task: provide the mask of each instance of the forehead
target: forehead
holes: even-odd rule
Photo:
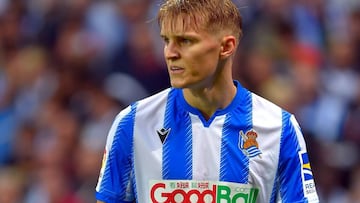
[[[162,35],[171,33],[182,34],[189,32],[198,32],[196,33],[202,32],[207,30],[206,27],[204,20],[199,17],[189,15],[181,14],[180,15],[174,16],[170,16],[161,20],[160,24],[160,28],[161,32]]]

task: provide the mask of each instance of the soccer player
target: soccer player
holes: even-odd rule
[[[253,203],[284,202],[289,203],[318,202],[318,199],[303,136],[294,116],[272,103],[242,87],[240,83],[232,78],[232,68],[234,56],[242,34],[242,20],[238,10],[231,0],[167,0],[161,5],[158,15],[158,21],[161,29],[160,34],[164,41],[164,53],[172,87],[149,97],[134,103],[119,113],[115,119],[108,135],[103,162],[96,191],[97,202],[116,203],[128,202],[149,203],[165,202],[169,203],[182,202],[186,203],[195,202],[240,202]]]

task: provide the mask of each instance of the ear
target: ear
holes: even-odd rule
[[[222,38],[220,50],[220,58],[223,59],[224,59],[232,55],[233,55],[236,50],[236,43],[237,41],[235,37],[230,35],[226,36],[225,36]]]

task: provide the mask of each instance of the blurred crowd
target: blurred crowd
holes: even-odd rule
[[[163,47],[155,17],[161,0],[0,0],[0,203],[95,203],[94,193],[108,130],[116,114],[131,102],[170,87],[162,52]],[[244,33],[234,66],[234,75],[244,86],[295,114],[302,128],[306,140],[312,168],[321,202],[328,203],[360,203],[360,4],[360,0],[234,0],[238,5],[244,21]]]

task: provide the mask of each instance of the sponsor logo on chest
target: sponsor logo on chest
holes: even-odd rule
[[[255,203],[258,196],[259,190],[258,188],[255,188],[250,185],[226,182],[210,181],[177,180],[151,180],[150,183],[150,199],[152,203],[221,203],[235,203],[239,202],[246,203]]]

